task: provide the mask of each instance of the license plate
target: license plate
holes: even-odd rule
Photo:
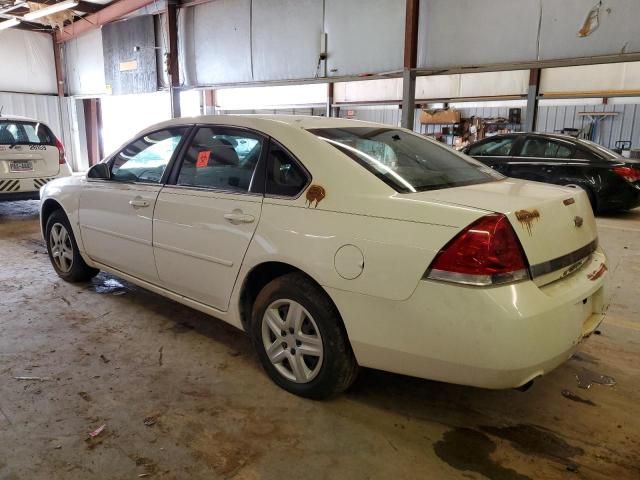
[[[32,171],[33,169],[33,162],[31,161],[13,161],[11,162],[10,163],[10,171],[13,172],[19,172]]]

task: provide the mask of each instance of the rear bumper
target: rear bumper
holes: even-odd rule
[[[409,300],[397,302],[327,288],[341,313],[358,362],[363,366],[435,380],[494,389],[518,387],[539,376],[547,373],[568,359],[578,347],[579,343],[596,329],[604,317],[603,285],[606,272],[594,279],[592,273],[600,270],[606,259],[603,251],[597,250],[587,264],[567,278],[539,287],[530,281],[494,288],[475,288],[422,280]]]
[[[599,209],[602,211],[629,210],[640,206],[640,182],[630,183],[624,182],[621,186],[603,197],[599,199]]]
[[[18,192],[4,193],[0,192],[0,202],[5,201],[11,201],[34,200],[39,200],[40,198],[39,191],[26,191],[24,192]]]
[[[39,177],[15,179],[9,178],[0,178],[0,201],[9,201],[33,199],[40,199],[39,192],[41,187],[42,187],[51,181],[62,176],[67,176],[66,172],[61,169],[60,174],[53,177]]]

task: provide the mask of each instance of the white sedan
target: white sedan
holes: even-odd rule
[[[584,191],[506,178],[468,157],[410,131],[373,123],[313,117],[281,116],[210,116],[168,121],[147,129],[83,176],[57,180],[46,185],[41,200],[41,224],[54,269],[66,281],[86,281],[101,269],[248,331],[267,374],[282,388],[299,395],[320,399],[348,388],[361,366],[443,381],[489,388],[521,387],[563,363],[602,321],[606,257],[598,245],[596,224]]]
[[[56,178],[70,176],[71,172],[66,162],[64,147],[46,124],[30,118],[0,115],[0,201],[8,201],[34,199],[39,199],[39,191],[42,186]]]

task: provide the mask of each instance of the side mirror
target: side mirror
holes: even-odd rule
[[[110,180],[111,176],[111,172],[109,166],[105,163],[100,163],[93,166],[88,170],[87,174],[87,178],[89,179]]]

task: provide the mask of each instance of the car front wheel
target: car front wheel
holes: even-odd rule
[[[289,392],[308,398],[321,399],[337,394],[348,388],[355,379],[358,367],[338,312],[326,293],[306,276],[298,273],[291,273],[275,279],[260,291],[253,308],[251,331],[252,340],[264,369],[275,383]]]
[[[87,281],[94,277],[99,271],[87,265],[84,261],[80,254],[70,225],[65,213],[61,210],[55,210],[47,220],[45,231],[46,244],[50,260],[57,274],[63,279],[70,282],[76,282]]]

